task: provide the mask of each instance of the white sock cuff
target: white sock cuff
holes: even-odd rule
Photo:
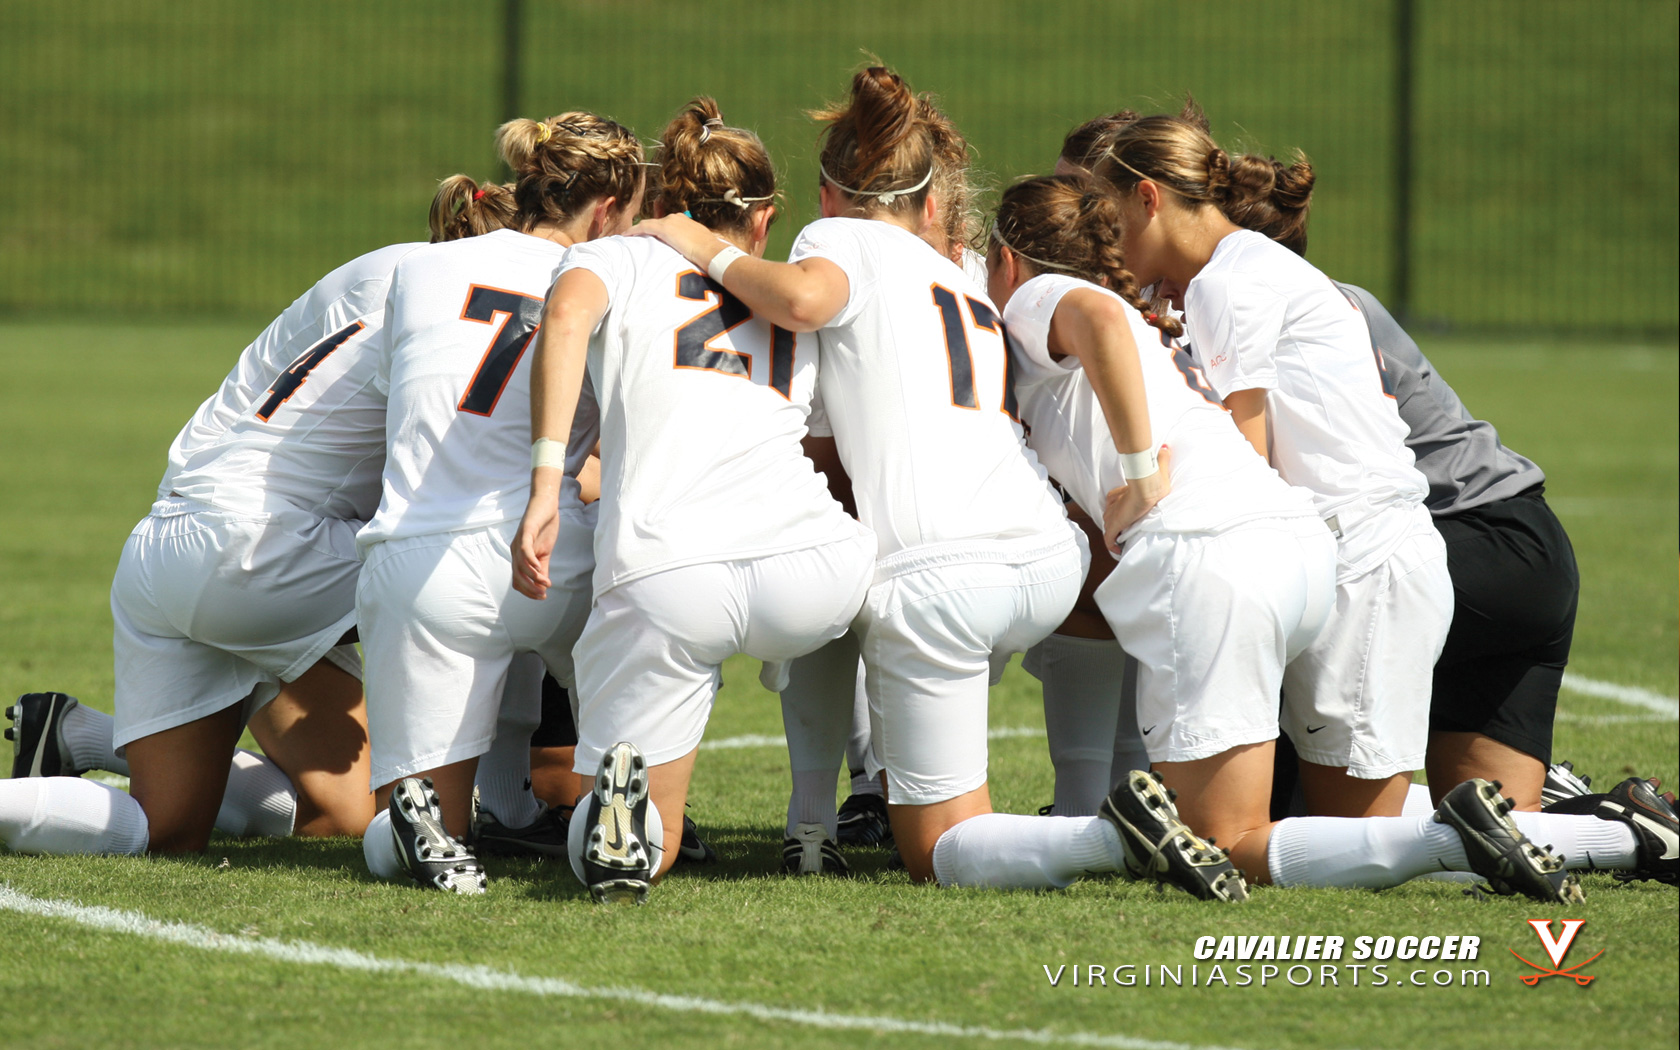
[[[1267,847],[1267,861],[1269,874],[1273,885],[1282,887],[1308,884],[1311,861],[1310,838],[1305,834],[1306,826],[1297,817],[1280,821],[1272,828]]]
[[[401,878],[404,874],[393,835],[389,808],[378,811],[364,833],[363,846],[364,859],[370,872],[378,878],[393,880]]]

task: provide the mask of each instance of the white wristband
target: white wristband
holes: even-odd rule
[[[545,467],[550,467],[565,470],[566,446],[564,441],[542,437],[535,440],[531,447],[531,465],[533,470]]]
[[[1158,451],[1155,447],[1144,451],[1135,453],[1123,453],[1119,455],[1123,476],[1129,481],[1141,479],[1155,474],[1158,469]]]
[[[713,258],[707,266],[707,271],[712,280],[721,284],[724,273],[734,261],[747,256],[747,253],[732,245],[725,245]]]

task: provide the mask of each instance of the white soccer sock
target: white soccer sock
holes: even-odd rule
[[[285,837],[293,833],[297,804],[296,790],[289,778],[271,759],[240,748],[235,752],[222,802],[215,821],[215,829],[236,837],[252,836]]]
[[[933,852],[933,871],[940,885],[997,888],[1065,888],[1083,875],[1114,872],[1124,869],[1124,848],[1117,828],[1098,817],[1042,817],[992,813],[972,817],[947,830],[936,843]]]
[[[1043,701],[1049,750],[1055,773],[1054,813],[1058,816],[1093,816],[1112,787],[1126,656],[1115,640],[1089,639],[1052,634],[1036,645],[1027,666],[1043,683]],[[1132,733],[1136,734],[1134,705]]]
[[[1109,790],[1131,771],[1150,769],[1150,760],[1137,721],[1137,689],[1139,670],[1138,661],[1128,656],[1125,660],[1121,692],[1121,700],[1109,773]]]
[[[793,771],[792,776],[793,788],[788,807],[786,833],[791,838],[798,823],[816,823],[824,826],[830,840],[837,840],[837,809],[835,801],[836,770]]]
[[[865,668],[860,658],[857,664],[854,683],[851,726],[846,752],[847,769],[854,781],[854,793],[882,794],[879,782],[868,775],[868,754],[872,738],[872,730],[867,697]],[[860,778],[873,785],[860,788],[855,785]]]
[[[128,776],[129,768],[126,760],[116,755],[113,749],[114,720],[111,716],[79,703],[66,713],[60,722],[59,735],[69,754],[64,756],[72,768],[80,770],[102,770]]]
[[[1349,887],[1384,888],[1428,873],[1442,870],[1465,871],[1470,867],[1458,832],[1427,817],[1364,818],[1305,817],[1285,819],[1273,828],[1268,846],[1268,867],[1273,883],[1278,886]]]
[[[884,788],[879,778],[869,776],[866,770],[860,770],[851,776],[850,781],[851,787],[849,792],[853,795],[873,795],[879,797],[884,797]]]
[[[378,878],[394,880],[406,877],[394,838],[389,809],[385,808],[378,811],[364,833],[363,846],[364,859],[370,872]]]
[[[1409,786],[1407,795],[1404,801],[1401,816],[1412,817],[1432,815],[1436,809],[1428,786],[1414,783]]]
[[[780,697],[792,777],[792,788],[787,813],[787,834],[791,835],[796,823],[821,823],[832,839],[838,835],[835,793],[841,762],[852,727],[858,663],[856,638],[848,634],[795,661],[788,668],[788,682]]]
[[[532,791],[530,739],[541,723],[541,693],[544,665],[536,654],[520,653],[513,658],[506,678],[495,733],[488,750],[480,759],[475,778],[481,808],[494,815],[501,824],[510,828],[528,827],[542,814],[542,807]]]
[[[11,779],[0,781],[0,840],[14,852],[45,854],[144,854],[149,841],[149,825],[143,809],[130,795],[108,785],[72,777]]]
[[[1629,870],[1637,865],[1637,840],[1632,829],[1621,823],[1590,816],[1512,811],[1509,815],[1525,835],[1536,844],[1550,847],[1564,858],[1566,868],[1572,870]]]

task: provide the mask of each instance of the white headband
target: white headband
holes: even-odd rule
[[[918,192],[929,184],[935,170],[931,164],[928,173],[915,185],[910,187],[880,191],[862,191],[853,189],[842,184],[836,179],[819,163],[819,169],[824,179],[842,191],[854,197],[863,196],[875,196],[883,206],[891,207],[899,197]]]
[[[707,119],[703,124],[701,133],[700,144],[702,145],[709,141],[712,128],[722,128],[726,126],[721,117],[713,117]]]
[[[1072,273],[1075,272],[1072,268],[1042,260],[1025,254],[1005,240],[998,227],[994,224],[991,230],[991,238],[1020,258],[1032,263],[1042,269]]]

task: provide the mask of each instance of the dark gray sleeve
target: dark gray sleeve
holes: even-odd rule
[[[1430,487],[1426,503],[1434,515],[1443,517],[1512,496],[1545,481],[1539,466],[1501,444],[1494,426],[1472,416],[1414,341],[1373,295],[1362,288],[1337,282],[1339,287],[1366,317],[1374,346],[1380,353],[1401,416],[1410,430],[1406,441]]]

